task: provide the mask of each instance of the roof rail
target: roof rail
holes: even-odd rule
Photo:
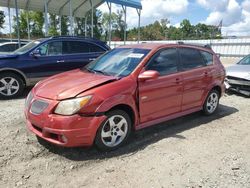
[[[211,46],[212,45],[207,44],[193,43],[187,43],[182,41],[178,41],[177,44],[181,45],[185,45],[194,46],[203,47],[208,49],[212,49]]]
[[[52,39],[59,38],[70,38],[68,37],[73,38],[77,38],[88,39],[92,39],[97,40],[97,39],[92,37],[78,36],[64,35],[60,35],[62,36],[53,36],[49,37]]]

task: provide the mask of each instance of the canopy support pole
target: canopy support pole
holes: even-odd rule
[[[12,43],[12,28],[11,17],[10,8],[8,5],[8,9],[9,23],[9,36],[11,40]]]
[[[107,3],[109,10],[109,30],[108,28],[109,36],[109,46],[111,46],[112,31],[111,24],[111,13],[112,9],[111,2],[109,3],[108,1]]]
[[[19,49],[21,47],[20,38],[20,29],[19,16],[18,11],[17,0],[15,0],[15,5],[16,17],[17,27],[17,31],[18,43]]]
[[[85,33],[85,37],[87,37],[87,15],[85,15],[85,23],[84,27]]]
[[[91,7],[91,36],[93,39],[93,31],[94,27],[93,18],[94,15],[93,4],[92,0],[89,0]]]
[[[138,22],[138,37],[137,41],[139,44],[140,40],[140,29],[141,15],[141,10],[139,9],[137,9],[138,17],[139,17]]]
[[[46,0],[44,0],[45,14],[45,35],[47,38],[48,34],[48,1]]]
[[[29,16],[29,11],[27,9],[27,22],[28,36],[28,40],[30,40],[30,29]]]
[[[69,7],[70,21],[70,34],[71,36],[74,35],[73,32],[73,26],[74,28],[73,24],[73,20],[72,9],[72,0],[69,0]]]
[[[59,26],[60,30],[59,33],[61,37],[62,34],[62,17],[63,16],[59,15]]]
[[[125,23],[124,28],[124,46],[126,43],[126,39],[127,25],[127,7],[126,6],[122,6],[124,13],[124,23],[125,21],[124,25]]]

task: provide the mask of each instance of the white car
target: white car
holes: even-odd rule
[[[0,50],[1,54],[3,52],[12,52],[19,48],[18,42],[3,42],[5,43],[0,43]],[[27,42],[21,42],[21,47],[27,44]]]
[[[250,53],[249,55],[245,57],[236,64],[227,68],[226,69],[226,75],[225,84],[227,89],[229,90],[233,90],[244,95],[249,96],[250,96]]]

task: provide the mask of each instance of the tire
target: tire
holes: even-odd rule
[[[23,82],[22,78],[14,73],[4,73],[0,74],[0,98],[3,99],[9,99],[16,98],[16,97],[21,95],[22,94],[25,87],[24,80]]]
[[[107,115],[107,118],[103,121],[97,132],[95,140],[95,144],[97,148],[103,151],[109,151],[114,150],[118,148],[122,145],[126,143],[130,134],[131,130],[131,119],[128,114],[124,111],[120,110],[112,110],[114,111],[110,111]]]
[[[216,111],[218,108],[220,96],[218,91],[214,89],[210,91],[207,97],[203,106],[203,111],[205,115],[211,115],[216,112]]]

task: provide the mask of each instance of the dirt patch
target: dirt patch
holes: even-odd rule
[[[128,144],[116,151],[108,153],[102,153],[93,148],[86,149],[80,148],[67,149],[63,148],[55,147],[45,143],[38,143],[36,137],[27,131],[25,123],[23,111],[24,105],[24,99],[9,100],[0,102],[0,119],[1,123],[0,146],[0,187],[102,187],[228,187],[250,187],[250,118],[249,114],[250,104],[249,99],[241,96],[229,95],[221,99],[221,104],[218,111],[215,115],[208,117],[204,116],[199,112],[149,128],[139,131],[133,134]]]

